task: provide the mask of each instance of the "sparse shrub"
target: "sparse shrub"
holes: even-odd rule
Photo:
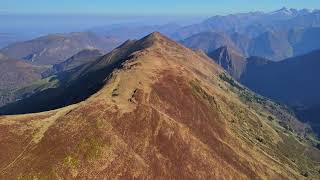
[[[114,97],[119,95],[118,89],[117,88],[113,90],[112,95]]]
[[[301,174],[305,177],[309,177],[309,173],[308,172],[304,172]]]
[[[240,86],[237,82],[230,77],[223,73],[224,74],[221,74],[219,75],[220,79],[226,82],[231,85],[231,86],[236,88],[242,91],[243,89],[244,91],[244,88]]]
[[[268,120],[271,121],[275,120],[274,119],[272,116],[268,116]]]
[[[256,137],[257,140],[261,143],[265,142],[264,141],[263,138],[259,137]]]

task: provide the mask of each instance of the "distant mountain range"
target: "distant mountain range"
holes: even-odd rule
[[[8,46],[0,50],[0,52],[4,54],[9,57],[19,59],[23,59],[33,64],[38,65],[51,65],[55,64],[60,63],[66,59],[79,52],[85,49],[91,48],[92,49],[100,49],[103,51],[107,52],[119,45],[120,41],[114,38],[110,37],[100,36],[96,34],[88,32],[78,32],[80,33],[60,34],[53,34],[45,36],[28,41],[15,43]]]
[[[267,31],[253,38],[249,38],[248,36],[236,33],[231,35],[221,32],[206,32],[197,34],[190,37],[186,39],[181,41],[184,45],[193,49],[199,49],[203,50],[208,53],[222,46],[226,46],[236,50],[244,56],[248,57],[252,56],[256,56],[263,57],[269,59],[273,61],[279,61],[291,57],[304,54],[320,48],[320,44],[316,39],[316,37],[320,37],[320,27],[318,28],[309,28],[296,30],[284,31]]]
[[[274,30],[287,30],[301,28],[320,27],[320,18],[319,20],[320,11],[316,10],[312,11],[305,9],[300,10],[283,8],[281,9],[270,13],[258,12],[252,12],[246,13],[232,14],[224,16],[214,16],[198,24],[188,26],[181,28],[170,36],[174,37],[173,38],[181,40],[202,32],[224,32],[230,34],[236,33],[245,34],[252,38],[257,36],[267,31]]]
[[[238,51],[245,57],[256,56],[263,57],[275,61],[279,61],[291,57],[304,54],[320,48],[320,44],[315,37],[320,37],[320,11],[316,10],[312,11],[305,9],[300,10],[283,8],[270,13],[256,12],[234,14],[223,16],[214,16],[200,23],[182,27],[173,23],[161,25],[146,25],[124,24],[104,26],[88,29],[88,32],[64,34],[54,34],[34,39],[29,41],[12,44],[0,51],[10,57],[17,59],[24,59],[38,65],[53,65],[61,62],[84,49],[92,48],[104,50],[106,52],[111,50],[121,43],[129,39],[138,39],[154,31],[158,31],[168,36],[181,42],[186,46],[195,49],[201,49],[208,53],[222,46],[227,46]]]
[[[238,48],[233,41],[228,35],[224,33],[210,32],[203,32],[190,37],[186,39],[181,41],[181,43],[187,47],[194,49],[200,49],[207,53],[211,52],[223,46],[229,47],[234,49],[238,49]]]
[[[320,11],[310,11],[305,9],[301,10],[289,9],[284,8],[270,13],[255,12],[251,13],[234,14],[225,16],[214,16],[201,23],[181,28],[170,36],[178,39],[186,46],[195,49],[201,49],[207,52],[213,51],[215,49],[222,46],[228,46],[233,49],[236,49],[246,57],[255,56],[263,57],[275,61],[279,61],[291,57],[304,54],[320,48],[320,43],[316,40],[320,35]]]

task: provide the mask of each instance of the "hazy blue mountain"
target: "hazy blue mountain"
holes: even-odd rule
[[[288,104],[292,106],[300,106],[311,107],[320,104],[320,84],[318,83],[318,77],[320,77],[320,49],[307,54],[284,60],[280,62],[273,62],[266,60],[261,61],[261,59],[253,58],[248,60],[248,64],[245,72],[241,77],[240,81],[253,90],[263,95]]]
[[[247,52],[250,56],[258,56],[270,59],[274,61],[279,61],[292,56],[294,53],[293,54],[293,49],[289,41],[288,40],[287,34],[286,32],[276,31],[268,31],[264,33],[263,33],[250,41],[250,44],[248,49]]]
[[[273,62],[269,60],[257,57],[248,58],[246,69],[240,79],[241,83],[242,83],[254,91],[258,93],[280,102],[285,103],[292,107],[301,120],[309,123],[318,134],[320,136],[320,94],[320,85],[317,80],[320,76],[320,50],[318,50],[307,54],[292,58],[279,62]]]
[[[187,47],[194,49],[200,49],[207,53],[211,52],[222,46],[226,46],[234,49],[238,49],[238,48],[227,34],[223,33],[211,32],[203,32],[205,33],[200,33],[192,36],[186,39],[181,41],[181,43]]]
[[[256,12],[252,13],[249,13],[233,14],[225,16],[214,16],[202,22],[202,23],[191,25],[181,28],[170,36],[174,38],[175,39],[184,39],[196,34],[203,32],[221,32],[230,33],[237,32],[241,29],[246,28],[244,27],[249,26],[252,21],[259,19],[263,14],[262,12]]]
[[[270,30],[286,29],[287,30],[298,27],[301,28],[315,27],[320,26],[319,11],[311,11],[307,9],[300,9],[302,10],[292,9],[283,8],[269,13],[259,12],[254,12],[233,14],[222,16],[214,16],[200,23],[183,27],[178,30],[171,35],[173,38],[181,40],[202,32],[223,32],[231,34],[236,32],[237,33],[245,34],[250,37],[254,37],[263,33]]]
[[[313,28],[301,29],[295,30],[291,30],[289,33],[289,41],[292,45],[292,47],[294,51],[294,55],[299,55],[304,54],[310,52],[314,50],[320,49],[320,42],[318,39],[319,36],[320,38],[320,27],[317,27]]]
[[[280,61],[291,57],[305,54],[313,51],[320,48],[320,42],[317,37],[320,37],[320,27],[314,27],[310,28],[301,29],[281,30],[270,30],[263,33],[251,39],[248,35],[237,33],[229,34],[221,32],[220,33],[214,32],[205,32],[194,35],[186,39],[181,41],[185,46],[195,49],[201,49],[207,53],[212,51],[222,46],[226,46],[236,50],[246,57],[257,56],[269,59],[273,61]]]

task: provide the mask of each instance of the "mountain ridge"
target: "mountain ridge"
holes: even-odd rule
[[[138,41],[130,41],[92,63],[73,70],[72,78],[75,82],[78,76],[85,77],[108,66],[112,62],[118,64],[109,71],[99,75],[95,80],[102,83],[99,89],[79,103],[46,112],[24,115],[0,116],[0,175],[6,178],[55,178],[64,177],[70,179],[106,178],[147,179],[163,178],[168,179],[189,179],[235,178],[240,179],[257,178],[302,178],[307,172],[310,177],[317,177],[315,165],[304,156],[320,153],[304,140],[298,141],[298,134],[293,130],[288,132],[277,122],[297,121],[285,111],[281,111],[284,119],[280,120],[274,111],[280,113],[280,107],[268,100],[253,94],[235,81],[222,69],[203,53],[195,52],[156,32]],[[287,149],[291,144],[295,144],[298,148]],[[306,152],[302,157],[300,151]],[[85,81],[80,81],[83,87]]]

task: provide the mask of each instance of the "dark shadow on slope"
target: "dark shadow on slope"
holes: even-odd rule
[[[52,88],[42,91],[27,98],[10,104],[1,108],[0,110],[0,114],[3,115],[22,114],[39,112],[51,110],[59,108],[80,102],[86,99],[96,92],[101,89],[104,84],[104,80],[112,73],[115,68],[119,68],[124,60],[121,60],[97,71],[86,74],[80,78],[76,80],[70,82],[66,82],[68,78],[65,78],[65,76],[71,76],[71,74],[60,73],[58,77],[62,85],[56,88]]]

